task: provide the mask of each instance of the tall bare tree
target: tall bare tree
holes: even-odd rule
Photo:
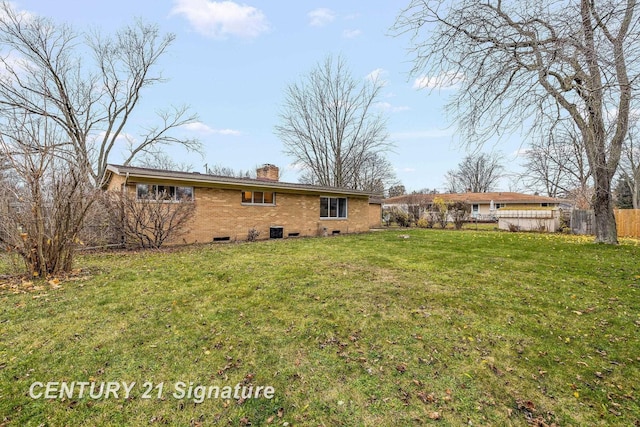
[[[619,162],[623,142],[627,132],[632,95],[638,90],[638,70],[640,66],[640,25],[637,18],[638,6],[636,0],[542,0],[534,2],[524,2],[517,0],[492,0],[481,2],[473,0],[413,0],[398,18],[395,28],[398,32],[412,34],[416,74],[426,73],[444,84],[458,84],[460,89],[449,106],[463,128],[478,141],[485,141],[491,136],[526,126],[549,129],[559,120],[571,119],[581,134],[595,185],[594,207],[597,242],[617,243],[611,184]]]
[[[87,180],[87,172],[60,150],[65,143],[59,142],[61,129],[43,118],[35,119],[23,114],[15,116],[0,134],[0,151],[7,156],[13,176],[13,182],[7,200],[7,206],[0,210],[0,246],[3,250],[16,252],[21,256],[30,275],[44,277],[68,271],[72,268],[75,247],[85,218],[97,192]],[[6,134],[7,126],[12,127]]]
[[[577,204],[586,209],[591,206],[591,173],[583,144],[583,139],[569,122],[569,128],[559,125],[551,132],[532,143],[525,155],[524,171],[522,178],[528,188],[543,192],[550,197],[567,197],[571,194],[578,196]]]
[[[355,175],[352,187],[361,190],[382,194],[389,188],[398,183],[392,163],[381,153],[375,152],[367,155],[361,164],[359,172]]]
[[[15,114],[25,113],[35,119],[42,118],[59,127],[65,146],[56,148],[57,151],[65,150],[81,169],[88,171],[88,177],[96,187],[103,183],[107,163],[116,149],[116,142],[122,138],[128,142],[129,151],[125,164],[129,164],[138,155],[157,151],[165,144],[179,144],[190,150],[199,150],[201,145],[196,140],[176,138],[170,131],[192,121],[196,118],[185,107],[174,107],[158,112],[159,118],[158,124],[144,129],[137,137],[125,129],[139,104],[143,89],[164,81],[156,70],[159,59],[174,40],[173,34],[161,36],[157,27],[139,21],[121,30],[111,37],[106,37],[98,33],[80,34],[68,26],[55,23],[50,19],[16,11],[9,2],[3,1],[0,6],[0,123],[5,123]]]
[[[381,160],[385,152],[390,149],[385,119],[374,107],[383,86],[381,81],[356,80],[352,76],[343,59],[329,56],[306,76],[300,83],[289,84],[285,92],[285,100],[280,117],[281,123],[275,128],[275,132],[282,140],[285,146],[285,153],[291,156],[306,169],[305,180],[321,185],[361,189],[368,185],[362,175],[366,171],[372,171],[366,165],[376,159]]]
[[[459,163],[457,169],[448,171],[445,177],[448,192],[457,193],[469,191],[477,193],[493,191],[501,178],[502,174],[504,168],[501,163],[501,157],[496,154],[481,153],[476,155],[468,155]]]

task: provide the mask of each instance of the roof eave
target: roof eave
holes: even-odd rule
[[[213,176],[204,174],[200,177],[194,173],[190,176],[169,176],[159,173],[151,171],[147,172],[143,170],[127,167],[122,168],[117,165],[108,165],[107,170],[118,175],[123,175],[127,173],[130,179],[151,179],[177,181],[187,183],[195,183],[211,185],[234,186],[239,186],[255,188],[276,189],[318,194],[340,194],[352,196],[365,197],[379,196],[378,194],[362,191],[338,188],[317,186],[304,186],[303,184],[287,183],[275,181],[250,180],[237,178],[217,179]]]

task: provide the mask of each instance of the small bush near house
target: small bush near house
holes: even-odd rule
[[[429,227],[429,223],[427,219],[425,218],[421,218],[417,221],[416,226],[419,228],[431,228],[433,227],[433,223],[432,222],[430,227]]]
[[[396,207],[392,207],[384,212],[383,218],[387,226],[389,226],[394,223],[401,227],[409,227],[411,223],[410,215],[406,212]]]
[[[259,238],[260,234],[260,232],[254,227],[253,227],[249,229],[247,237],[247,241],[251,242],[255,241]]]
[[[508,226],[509,231],[512,232],[519,232],[521,229],[522,228],[518,225],[511,223],[509,223]]]
[[[460,230],[468,218],[471,211],[471,207],[469,203],[462,201],[453,202],[447,203],[447,210],[448,216],[452,219],[454,226],[456,230]]]
[[[430,213],[434,218],[436,223],[438,223],[442,229],[445,229],[448,223],[448,209],[447,204],[441,197],[436,197],[433,201],[432,210]]]
[[[394,217],[394,222],[395,222],[401,227],[409,227],[411,223],[409,214],[403,211],[399,210],[395,212]]]

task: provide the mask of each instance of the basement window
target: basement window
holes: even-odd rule
[[[275,205],[275,192],[251,191],[242,191],[242,204],[255,205]]]

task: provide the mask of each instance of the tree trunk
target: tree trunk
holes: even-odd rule
[[[618,244],[616,223],[613,208],[614,206],[612,194],[610,190],[610,181],[606,172],[596,170],[594,174],[595,188],[594,200],[593,204],[595,219],[595,234],[596,232],[595,243]]]

